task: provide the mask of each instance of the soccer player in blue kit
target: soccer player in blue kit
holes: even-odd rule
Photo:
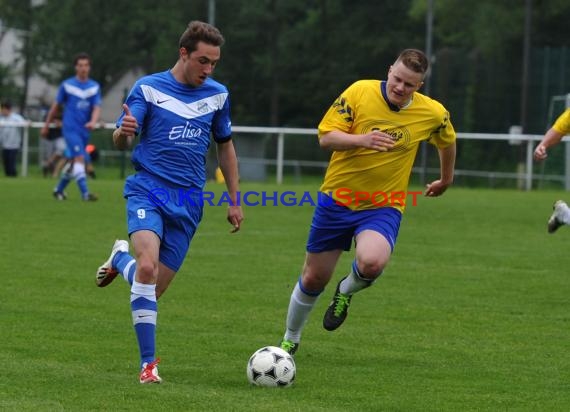
[[[64,191],[71,179],[75,179],[81,193],[82,199],[88,201],[97,201],[97,196],[89,192],[87,184],[85,165],[87,154],[85,149],[88,143],[91,131],[95,128],[100,116],[101,96],[101,89],[99,83],[89,77],[91,66],[91,57],[85,53],[80,53],[74,59],[74,64],[76,75],[65,80],[60,84],[56,98],[49,110],[43,127],[40,132],[42,136],[47,137],[49,130],[49,126],[56,117],[59,110],[63,108],[62,131],[66,144],[66,157],[71,160],[70,165],[62,175],[53,193],[54,198],[58,200],[65,200],[67,197]]]
[[[135,136],[140,136],[140,142],[135,148],[131,158],[137,174],[127,177],[123,195],[127,200],[127,217],[128,231],[135,255],[129,255],[129,243],[124,240],[116,240],[108,260],[96,271],[96,284],[101,287],[108,285],[119,273],[131,286],[130,302],[134,327],[138,341],[141,359],[140,383],[161,383],[156,364],[160,361],[155,356],[155,332],[157,320],[157,300],[166,290],[182,264],[202,216],[201,192],[206,182],[206,156],[212,135],[217,147],[219,165],[223,173],[231,203],[228,207],[227,219],[233,227],[232,232],[238,232],[243,218],[243,212],[237,201],[239,182],[237,159],[231,135],[229,94],[227,88],[209,77],[220,59],[220,51],[224,38],[218,29],[204,22],[191,21],[179,40],[179,57],[173,69],[143,77],[136,82],[129,94],[113,135],[114,144],[122,150],[130,146]]]

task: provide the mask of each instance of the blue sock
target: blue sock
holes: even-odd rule
[[[76,180],[77,184],[82,196],[82,198],[84,198],[88,195],[87,180],[85,177],[82,177]]]
[[[119,252],[115,254],[112,263],[112,267],[118,270],[126,281],[131,285],[133,284],[134,275],[136,270],[136,262],[134,258],[130,254],[126,252]]]
[[[56,185],[56,190],[57,192],[62,193],[70,182],[70,178],[68,174],[62,174],[57,186]]]
[[[131,290],[131,306],[133,322],[139,347],[142,367],[143,363],[149,363],[155,360],[155,348],[156,336],[155,338],[157,316],[156,285],[152,284],[142,284],[134,281]]]

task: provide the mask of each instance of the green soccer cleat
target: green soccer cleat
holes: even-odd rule
[[[291,355],[295,354],[299,347],[299,343],[295,343],[289,340],[284,339],[280,342],[279,347],[287,352]]]
[[[340,327],[345,320],[348,314],[348,310],[352,296],[340,292],[340,284],[344,278],[337,284],[336,291],[323,319],[323,327],[329,331],[333,331]]]

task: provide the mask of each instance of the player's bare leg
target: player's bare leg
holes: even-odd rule
[[[326,330],[333,331],[340,327],[345,320],[347,316],[353,294],[371,285],[382,272],[389,260],[391,253],[391,248],[390,244],[383,235],[375,231],[369,230],[364,230],[356,236],[356,257],[352,265],[351,272],[337,284],[337,288],[323,319],[323,326]]]

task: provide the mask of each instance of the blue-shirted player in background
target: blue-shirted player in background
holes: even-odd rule
[[[136,82],[126,100],[113,137],[116,146],[122,150],[130,145],[135,135],[140,136],[140,143],[135,147],[132,158],[136,174],[127,178],[124,193],[127,203],[128,231],[134,252],[134,257],[129,254],[129,243],[124,240],[117,240],[108,259],[97,271],[96,282],[99,287],[105,287],[120,273],[131,286],[130,298],[133,321],[141,356],[141,369],[139,379],[141,383],[161,383],[156,366],[159,360],[155,357],[155,333],[157,317],[157,300],[165,291],[181,266],[202,216],[200,196],[206,181],[206,156],[212,135],[217,145],[218,158],[232,204],[228,208],[227,219],[233,226],[232,232],[239,231],[243,217],[242,209],[237,203],[239,184],[237,159],[231,136],[229,94],[225,86],[209,78],[220,58],[220,48],[225,40],[217,28],[202,22],[192,21],[179,40],[179,58],[171,70],[143,77]]]
[[[90,133],[96,126],[100,116],[101,96],[101,89],[99,83],[89,77],[91,66],[91,57],[85,53],[80,53],[74,59],[76,75],[65,80],[60,84],[56,98],[47,115],[45,123],[40,132],[42,136],[47,137],[49,130],[49,126],[55,118],[59,110],[63,110],[62,125],[62,132],[65,139],[67,150],[67,155],[71,161],[70,165],[62,175],[56,187],[53,192],[53,196],[58,200],[66,200],[66,195],[64,191],[71,179],[75,179],[79,188],[83,200],[90,201],[97,201],[97,196],[89,192],[87,185],[85,162],[86,153],[85,149],[89,141]]]

